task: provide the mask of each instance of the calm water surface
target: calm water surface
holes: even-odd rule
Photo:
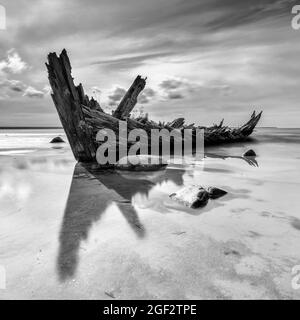
[[[300,181],[299,165],[300,155],[300,129],[285,129],[265,128],[256,130],[253,140],[238,144],[207,148],[208,156],[204,159],[186,166],[171,165],[164,171],[150,173],[96,172],[75,163],[68,144],[53,145],[48,142],[59,134],[66,140],[63,130],[0,130],[0,264],[6,272],[6,290],[0,290],[0,298],[51,298],[130,299],[139,298],[152,299],[263,298],[300,298],[300,293],[291,286],[293,265],[300,264],[300,205],[299,201]],[[170,200],[168,195],[190,184],[220,187],[229,193],[219,200],[212,201],[204,208],[197,210],[188,209]],[[257,154],[257,166],[251,166],[240,156],[251,147]]]

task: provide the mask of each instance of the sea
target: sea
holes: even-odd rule
[[[165,170],[154,172],[101,171],[95,174],[75,161],[63,129],[0,129],[0,299],[224,299],[300,299],[300,292],[297,278],[300,262],[300,175],[299,167],[300,153],[300,129],[268,128],[257,128],[249,141],[205,148],[205,158],[183,165],[170,164]],[[170,195],[190,185],[219,187],[227,192],[224,197],[211,201],[203,208],[191,209],[171,199]],[[252,148],[258,156],[250,161],[242,155]],[[60,135],[67,143],[51,144],[51,139]]]

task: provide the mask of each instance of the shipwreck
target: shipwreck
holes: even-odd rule
[[[94,98],[89,98],[84,92],[82,84],[75,86],[71,73],[71,65],[66,50],[63,50],[59,56],[55,53],[49,53],[47,65],[49,80],[52,90],[52,97],[75,158],[81,162],[96,162],[96,153],[99,143],[96,139],[97,132],[102,129],[112,129],[118,137],[119,121],[127,121],[128,132],[134,129],[142,129],[146,131],[150,140],[150,133],[151,129],[166,129],[170,131],[175,129],[182,133],[184,129],[191,129],[196,131],[197,128],[204,129],[204,141],[205,145],[219,144],[224,143],[231,143],[245,140],[251,135],[261,117],[262,113],[253,112],[249,121],[243,125],[237,128],[232,128],[224,125],[223,119],[220,124],[209,127],[198,126],[194,124],[185,125],[184,118],[179,118],[167,123],[149,120],[147,116],[135,118],[130,114],[137,103],[139,95],[146,86],[146,80],[140,76],[137,77],[119,104],[115,111],[110,114],[105,112]]]

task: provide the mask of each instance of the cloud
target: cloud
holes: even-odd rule
[[[38,90],[32,86],[25,84],[23,81],[14,79],[8,79],[12,75],[18,75],[22,73],[29,68],[28,63],[24,62],[18,53],[14,49],[10,49],[7,53],[7,57],[0,61],[0,94],[1,98],[9,98],[16,97],[11,93],[19,94],[23,94],[21,95],[25,97],[36,98],[42,98],[46,93],[43,91]]]
[[[228,28],[233,28],[249,24],[257,23],[258,22],[269,19],[275,20],[276,18],[281,17],[288,16],[290,13],[291,7],[295,0],[246,0],[242,1],[235,0],[231,0],[227,1],[219,1],[219,8],[221,15],[212,20],[207,22],[206,25],[208,27],[212,30],[217,30]]]
[[[155,53],[136,55],[132,55],[124,57],[118,57],[113,59],[101,60],[94,62],[92,62],[92,65],[100,65],[111,69],[124,70],[136,68],[148,61],[151,61],[155,59],[165,57],[171,54],[166,52],[161,52],[159,53]]]
[[[120,102],[122,98],[123,98],[126,93],[126,89],[117,86],[117,87],[114,88],[112,92],[108,97],[109,101],[109,106],[116,106],[118,102]]]
[[[138,104],[147,104],[154,101],[156,97],[162,100],[176,100],[183,99],[190,96],[192,94],[202,92],[208,94],[215,95],[216,93],[220,93],[225,95],[229,94],[231,89],[229,85],[220,83],[209,83],[201,84],[182,78],[169,78],[160,82],[158,86],[159,90],[155,90],[151,88],[146,88],[142,91],[138,97]],[[116,106],[121,100],[124,96],[126,92],[124,88],[120,86],[116,86],[108,96],[108,106]]]
[[[46,95],[48,94],[47,88],[45,86],[44,91],[42,91],[38,90],[31,86],[26,85],[26,84],[19,80],[11,80],[5,79],[0,81],[0,95],[3,99],[4,97],[9,98],[14,97],[10,94],[13,92],[17,94],[19,93],[23,95],[21,96],[32,98],[42,98]]]
[[[159,85],[159,86],[162,90],[162,95],[164,99],[169,100],[167,99],[174,100],[183,99],[187,93],[193,92],[196,86],[193,82],[189,81],[186,79],[172,78],[174,79],[167,79],[162,81]]]
[[[216,93],[220,93],[224,95],[228,95],[231,89],[229,85],[220,83],[212,83],[200,84],[193,81],[183,78],[169,78],[161,81],[158,85],[158,90],[154,89],[150,87],[143,90],[138,97],[138,103],[143,105],[156,102],[158,100],[162,101],[169,100],[177,100],[187,98],[192,94],[201,92],[206,95],[208,94],[215,95]],[[108,105],[112,107],[117,105],[125,95],[127,90],[119,85],[114,87],[114,88],[107,96]],[[94,92],[101,91],[98,87],[93,87],[92,89]]]
[[[140,94],[138,98],[138,102],[141,104],[146,104],[150,102],[152,98],[154,98],[156,96],[156,92],[151,88],[147,88],[143,90],[141,94]]]
[[[275,17],[282,14],[289,15],[291,1],[257,0],[216,0],[212,1],[206,0],[153,0],[149,1],[143,0],[114,0],[113,5],[110,0],[87,0],[83,2],[79,0],[51,1],[36,1],[32,0],[30,5],[24,0],[10,1],[6,9],[11,12],[11,18],[16,29],[15,36],[19,40],[26,40],[30,46],[34,43],[50,42],[54,39],[59,41],[67,37],[71,34],[82,36],[94,33],[103,37],[108,36],[113,37],[146,36],[153,36],[157,30],[162,34],[181,31],[197,34],[209,25],[213,27],[220,22],[229,22],[231,17],[233,18],[232,26],[247,23],[268,17]]]
[[[179,99],[183,99],[184,97],[182,93],[174,91],[168,93],[168,98],[171,100]]]
[[[227,84],[212,82],[203,82],[199,83],[182,78],[170,78],[162,81],[158,86],[162,89],[161,96],[166,100],[171,99],[169,100],[174,100],[183,99],[192,95],[196,93],[201,93],[204,95],[210,94],[214,96],[217,92],[223,95],[229,95],[231,91],[231,87]]]
[[[185,78],[170,78],[163,80],[159,85],[159,87],[164,91],[168,93],[168,92],[172,92],[174,90],[182,90],[192,92],[197,89],[202,85],[198,83]]]
[[[27,63],[23,61],[17,52],[13,49],[12,49],[7,52],[7,58],[2,60],[0,60],[0,74],[4,72],[14,74],[19,74],[21,73],[28,68],[28,67]]]
[[[177,89],[183,86],[184,82],[182,80],[172,79],[168,79],[161,82],[160,87],[164,89],[165,90],[170,90]]]
[[[28,101],[29,99],[22,96],[27,87],[35,88],[40,93],[31,97],[41,97],[41,92],[51,92],[43,89],[47,83],[44,65],[46,54],[50,51],[59,51],[66,45],[71,61],[75,80],[84,82],[85,87],[90,88],[100,83],[102,94],[112,105],[116,105],[122,98],[128,83],[138,74],[148,76],[150,86],[155,90],[155,96],[150,96],[142,92],[139,99],[140,104],[151,104],[150,113],[156,113],[159,120],[165,113],[167,118],[175,108],[193,121],[213,123],[219,115],[236,118],[238,112],[248,113],[249,105],[257,105],[273,112],[267,119],[272,126],[277,114],[282,114],[282,105],[287,106],[283,117],[288,125],[300,116],[298,102],[300,98],[297,84],[300,80],[299,53],[300,55],[299,34],[291,29],[291,8],[293,1],[273,0],[150,0],[114,0],[113,6],[111,0],[64,0],[42,1],[10,0],[6,4],[11,26],[1,35],[0,52],[0,80],[13,79],[20,82],[0,87],[1,106],[11,106],[14,97],[19,97],[15,107],[30,113],[26,119],[36,119],[33,113],[40,113],[34,108],[27,108],[31,105],[48,107],[53,118],[57,115],[50,99]],[[117,79],[123,95],[109,91]],[[11,108],[1,114],[2,122],[12,118]],[[185,107],[183,111],[181,99],[185,99]],[[16,47],[15,51],[6,52],[12,47]],[[236,106],[235,112],[231,110],[230,106]],[[165,103],[171,99],[173,105]],[[37,122],[47,121],[42,118]],[[203,110],[200,115],[199,108]]]
[[[44,95],[46,96],[50,96],[52,92],[52,89],[50,85],[45,85],[43,89]]]
[[[22,92],[23,91],[25,86],[21,81],[17,80],[11,80],[5,79],[1,81],[0,82],[0,89],[3,88],[9,88],[14,91],[18,92]]]
[[[45,94],[45,92],[38,90],[30,86],[28,86],[24,91],[23,96],[31,98],[43,98]]]
[[[17,80],[11,80],[4,78],[1,80],[0,78],[0,95],[2,99],[7,98],[9,98],[13,92],[18,93],[22,93],[26,87],[21,81]]]
[[[120,86],[115,86],[110,92],[107,96],[108,105],[112,107],[117,105],[122,99],[126,93],[127,91],[126,89]],[[141,104],[146,104],[150,102],[157,94],[157,93],[154,89],[150,88],[145,88],[140,94],[138,97],[138,103]]]

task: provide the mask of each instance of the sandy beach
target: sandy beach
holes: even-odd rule
[[[300,291],[292,288],[292,268],[300,263],[300,223],[299,200],[300,183],[299,162],[300,129],[286,129],[264,128],[256,131],[251,141],[207,149],[206,152],[223,156],[240,156],[251,147],[257,154],[258,167],[251,166],[241,158],[230,158],[207,157],[188,166],[170,165],[165,171],[153,172],[93,172],[75,162],[68,144],[52,145],[48,142],[59,133],[66,140],[62,130],[19,131],[1,130],[0,138],[0,264],[6,271],[6,289],[0,290],[0,299],[300,299]],[[188,209],[170,199],[168,195],[190,184],[219,187],[229,192],[226,196],[210,202],[202,209]]]

